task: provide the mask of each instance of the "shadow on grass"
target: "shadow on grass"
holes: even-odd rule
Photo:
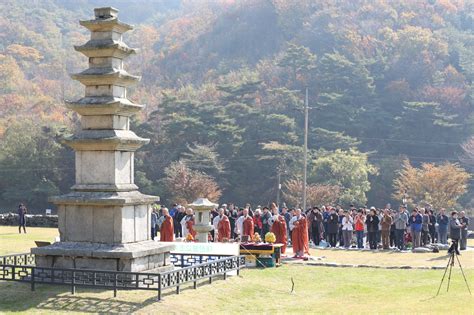
[[[442,260],[447,262],[448,258],[449,260],[450,254],[446,254],[446,255],[435,257],[428,259],[428,261],[435,261]]]
[[[89,313],[131,313],[136,312],[152,304],[157,303],[163,303],[168,296],[176,295],[176,288],[163,289],[161,302],[157,302],[157,291],[150,290],[142,300],[138,301],[128,301],[126,293],[132,290],[118,290],[117,297],[113,298],[113,290],[104,290],[88,288],[76,288],[76,294],[72,295],[69,287],[65,286],[49,285],[36,285],[36,291],[31,291],[29,283],[24,283],[0,281],[0,312],[22,312],[34,310]],[[181,286],[180,291],[194,290],[192,282]],[[198,289],[203,286],[209,286],[208,280],[200,280],[197,285]],[[100,297],[89,296],[92,294],[103,294],[108,296]],[[222,280],[224,277],[215,277],[212,281]]]

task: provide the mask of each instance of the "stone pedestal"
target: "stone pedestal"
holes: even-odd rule
[[[95,269],[129,271],[141,271],[155,269],[169,264],[169,255],[172,245],[155,243],[151,239],[151,205],[158,197],[141,194],[134,182],[134,152],[150,140],[141,138],[129,129],[131,116],[144,107],[127,100],[127,87],[139,81],[140,77],[128,74],[123,68],[123,59],[136,52],[122,41],[122,34],[133,27],[118,20],[116,9],[109,7],[94,9],[95,19],[79,23],[91,31],[90,41],[83,45],[74,48],[89,58],[89,68],[71,77],[85,85],[85,96],[78,101],[66,102],[68,107],[81,115],[81,130],[64,142],[75,150],[76,168],[76,183],[69,194],[51,198],[58,208],[58,222],[61,241],[50,246],[32,249],[38,266],[46,267]]]

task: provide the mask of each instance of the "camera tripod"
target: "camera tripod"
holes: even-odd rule
[[[471,295],[472,295],[471,291],[462,267],[458,257],[457,242],[456,240],[455,242],[453,242],[449,250],[448,249],[449,256],[448,263],[445,269],[445,271],[439,287],[436,296],[436,298],[439,294],[443,283],[448,270],[449,268],[449,274],[447,284],[447,293],[449,290],[452,267],[454,266],[455,262],[455,257],[456,259],[458,264],[465,282],[468,290]]]

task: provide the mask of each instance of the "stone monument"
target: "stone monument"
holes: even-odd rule
[[[85,97],[73,102],[66,102],[67,107],[81,115],[81,130],[64,142],[75,150],[76,180],[71,193],[50,199],[58,208],[60,241],[49,246],[32,249],[37,265],[43,267],[97,269],[105,270],[136,271],[154,270],[169,264],[169,255],[173,245],[151,241],[151,205],[158,197],[141,194],[134,182],[134,152],[150,140],[139,137],[129,129],[130,116],[142,109],[142,105],[136,104],[127,99],[127,88],[139,81],[140,77],[131,75],[123,68],[123,59],[134,53],[135,49],[128,47],[122,40],[122,34],[133,28],[117,19],[118,10],[110,7],[94,9],[95,19],[79,22],[91,32],[90,40],[82,46],[75,46],[75,50],[87,56],[90,68],[71,77],[85,85]]]

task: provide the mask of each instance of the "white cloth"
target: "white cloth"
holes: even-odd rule
[[[352,231],[353,229],[353,218],[349,216],[348,219],[345,215],[342,220],[342,230]]]
[[[191,215],[187,215],[183,217],[180,223],[181,224],[182,232],[183,237],[186,238],[189,233],[188,228],[187,230],[186,222],[193,219],[193,216]]]
[[[303,217],[300,215],[298,216],[293,216],[290,221],[289,224],[290,231],[292,231],[293,230],[295,226],[295,222],[301,219]]]

